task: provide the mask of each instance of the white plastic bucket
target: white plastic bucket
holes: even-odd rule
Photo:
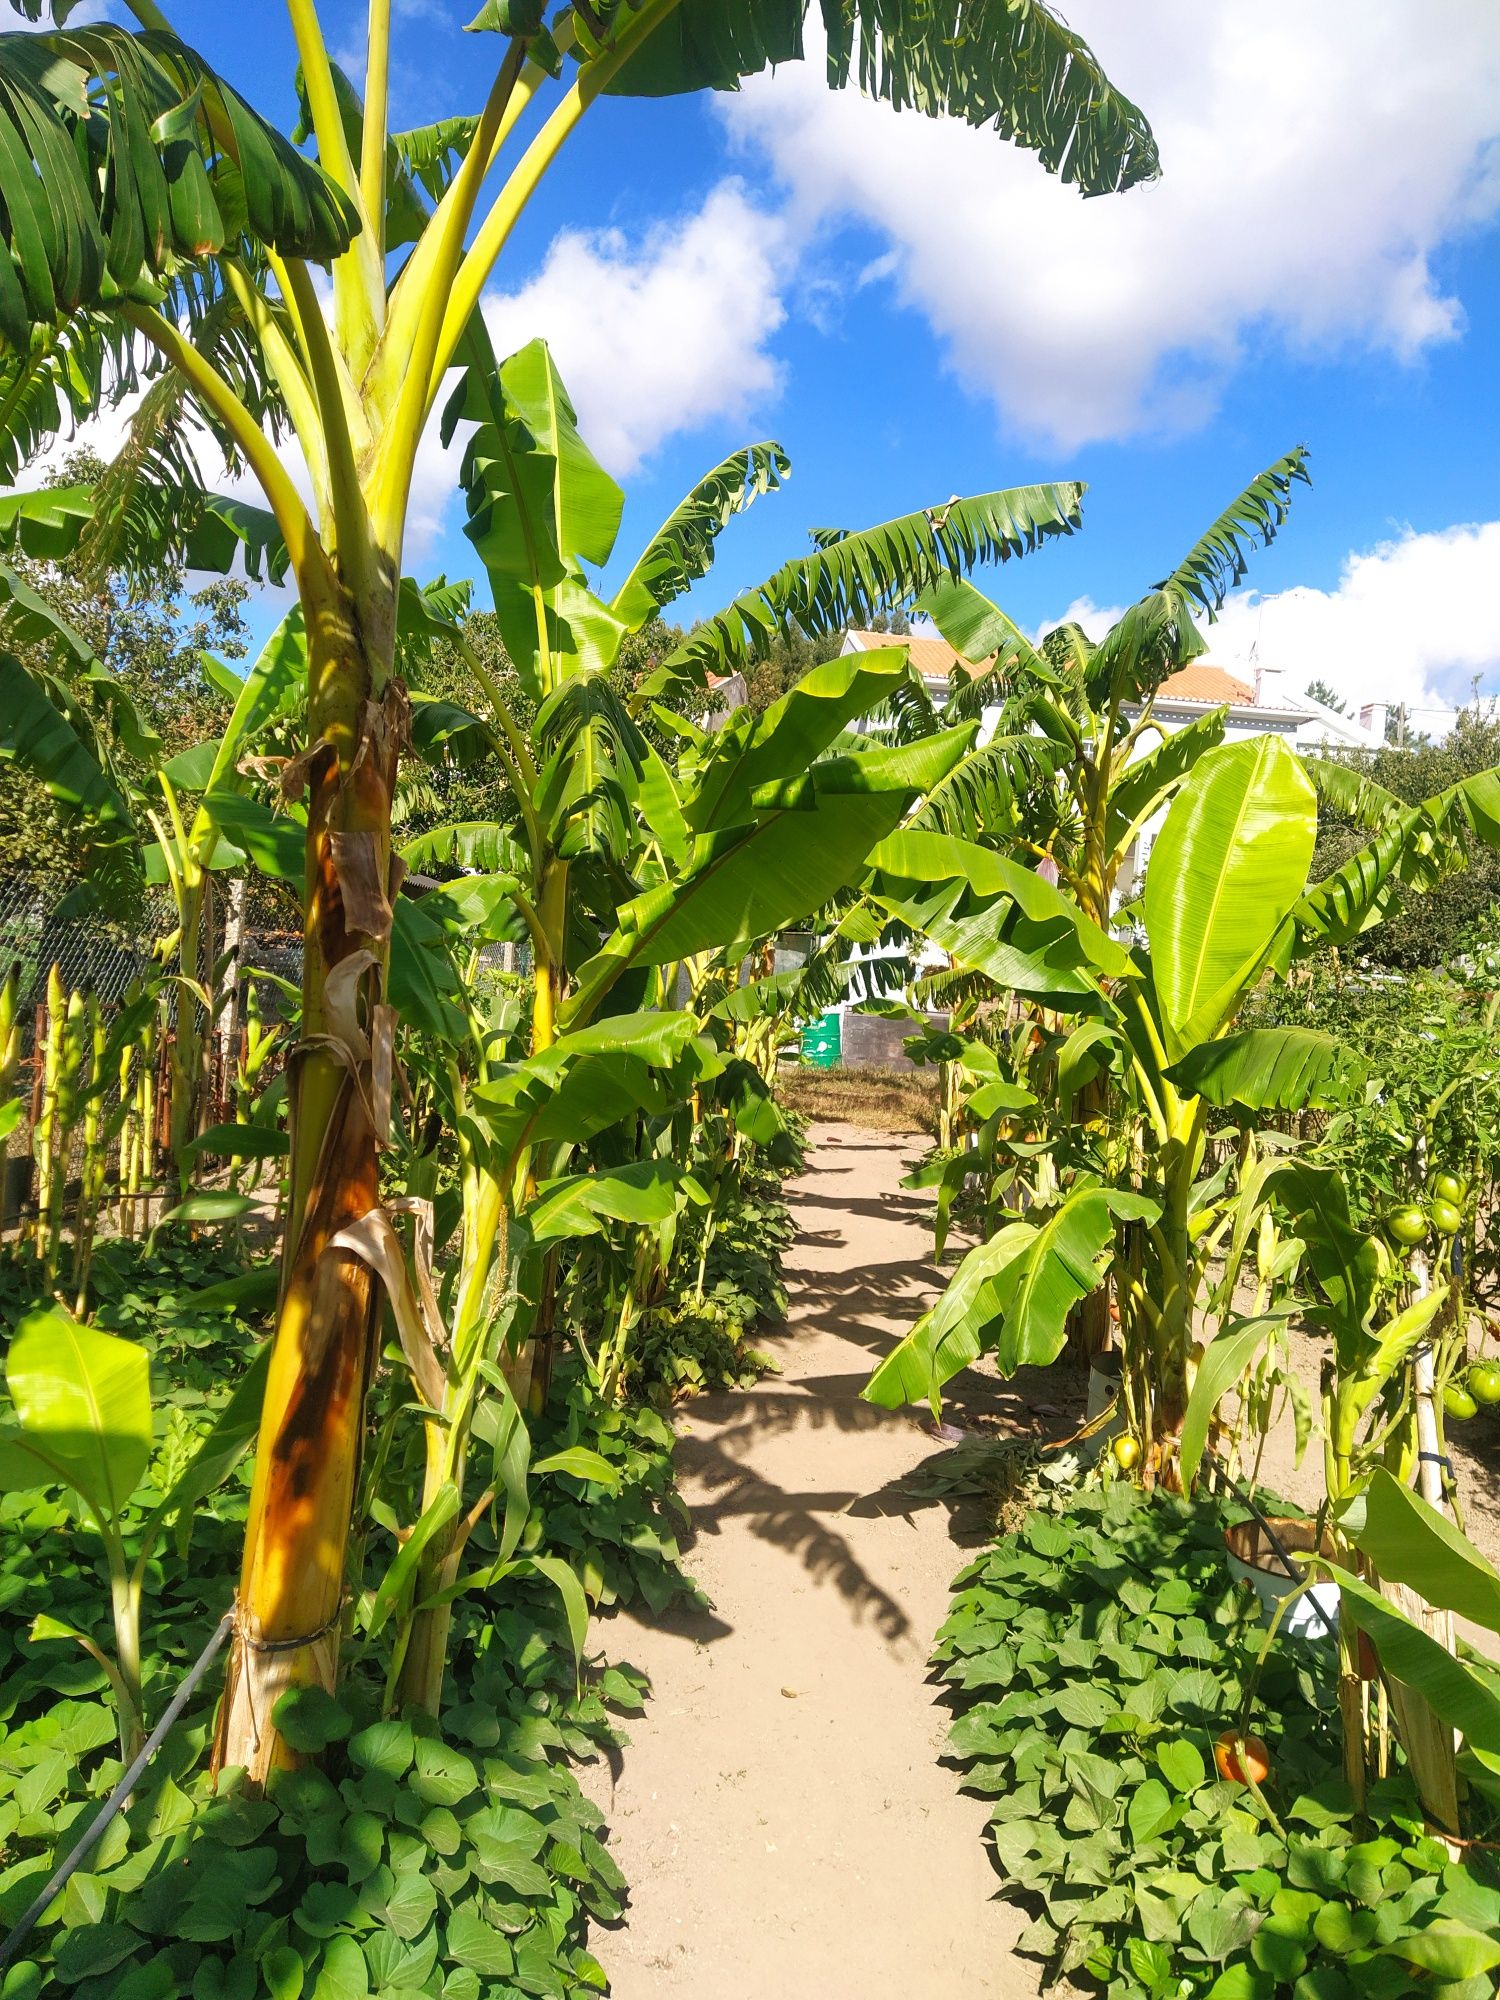
[[[1121,1379],[1121,1358],[1118,1353],[1108,1352],[1091,1358],[1089,1367],[1086,1418],[1089,1422],[1102,1415],[1112,1402],[1116,1403],[1115,1413],[1110,1420],[1084,1439],[1080,1448],[1090,1461],[1096,1459],[1107,1449],[1114,1438],[1124,1433],[1126,1426],[1123,1408],[1118,1402]]]
[[[1262,1624],[1269,1624],[1279,1602],[1297,1588],[1302,1576],[1288,1574],[1265,1527],[1253,1518],[1224,1531],[1228,1566],[1236,1580],[1250,1584],[1262,1606]],[[1340,1592],[1337,1585],[1323,1580],[1302,1593],[1279,1623],[1278,1632],[1297,1637],[1330,1638],[1337,1634]],[[1314,1522],[1300,1517],[1269,1517],[1269,1524],[1288,1556],[1311,1553],[1316,1546]]]

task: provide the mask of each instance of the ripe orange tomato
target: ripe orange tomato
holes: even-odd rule
[[[1222,1732],[1216,1740],[1214,1755],[1220,1777],[1230,1782],[1263,1784],[1270,1775],[1269,1753],[1263,1740],[1256,1735],[1247,1735],[1241,1739],[1237,1730],[1230,1728]]]

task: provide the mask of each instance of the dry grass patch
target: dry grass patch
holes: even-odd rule
[[[935,1132],[938,1097],[936,1072],[921,1069],[880,1066],[821,1071],[796,1067],[784,1068],[779,1081],[780,1094],[787,1107],[816,1121],[839,1122],[870,1130],[896,1133]]]

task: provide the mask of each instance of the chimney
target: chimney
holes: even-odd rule
[[[1359,722],[1368,731],[1381,743],[1385,741],[1387,728],[1388,704],[1384,702],[1376,702],[1362,705],[1359,711]]]
[[[1278,708],[1285,705],[1282,694],[1282,669],[1278,666],[1271,666],[1257,661],[1255,675],[1255,705],[1262,708]]]

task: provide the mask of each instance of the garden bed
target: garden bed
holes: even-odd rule
[[[1483,1846],[1458,1861],[1426,1832],[1412,1785],[1399,1771],[1374,1785],[1362,1815],[1342,1779],[1331,1648],[1311,1641],[1276,1641],[1259,1665],[1264,1636],[1252,1593],[1231,1581],[1224,1558],[1225,1509],[1213,1502],[1186,1503],[1117,1482],[1060,1495],[960,1573],[934,1656],[957,1712],[948,1748],[968,1788],[994,1800],[990,1839],[1004,1889],[1032,1914],[1020,1948],[1045,1961],[1051,1974],[1099,1984],[1114,2000],[1274,2000],[1350,2000],[1433,1991],[1453,2000],[1489,2000],[1500,1956],[1500,1872]],[[1224,1730],[1253,1732],[1267,1743],[1270,1769],[1259,1794],[1219,1773],[1215,1745]]]

